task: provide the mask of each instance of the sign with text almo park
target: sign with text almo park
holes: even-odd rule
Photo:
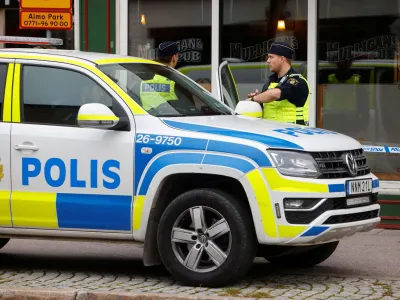
[[[20,0],[20,29],[32,29],[55,30],[71,30],[73,26],[72,7],[72,0]]]

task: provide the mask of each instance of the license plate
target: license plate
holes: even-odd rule
[[[346,202],[347,206],[349,207],[354,206],[361,205],[365,204],[370,203],[370,198],[367,196],[363,197],[360,197],[347,199]]]
[[[360,180],[347,181],[347,195],[367,194],[372,192],[372,179],[362,179]]]

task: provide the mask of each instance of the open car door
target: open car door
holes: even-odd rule
[[[229,66],[227,60],[221,63],[217,72],[217,85],[219,100],[227,105],[234,110],[240,99],[237,89],[236,84]]]

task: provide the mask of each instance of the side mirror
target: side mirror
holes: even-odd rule
[[[85,104],[81,106],[78,112],[77,120],[79,126],[83,127],[92,128],[109,129],[115,127],[119,122],[119,118],[106,106],[102,104],[98,103],[88,103],[90,104]]]
[[[235,109],[235,112],[242,115],[250,117],[258,118],[262,118],[263,114],[262,108],[260,104],[256,102],[252,101],[242,100],[243,101],[239,101]]]

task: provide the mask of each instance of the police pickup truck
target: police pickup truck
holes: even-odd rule
[[[0,246],[5,246],[10,239],[21,238],[61,240],[130,242],[144,245],[143,263],[147,266],[163,264],[177,281],[187,285],[222,286],[239,280],[251,266],[255,257],[263,257],[272,264],[296,267],[310,267],[325,261],[336,249],[340,240],[361,231],[369,231],[380,222],[377,200],[379,180],[371,173],[360,143],[348,136],[321,129],[267,121],[238,114],[189,78],[178,71],[152,61],[132,57],[98,53],[47,49],[9,48],[0,50],[1,110],[0,137]],[[241,101],[237,107],[243,109],[251,101]]]

